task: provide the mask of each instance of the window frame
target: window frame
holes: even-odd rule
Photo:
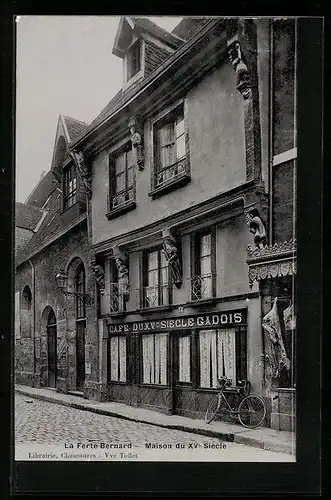
[[[187,302],[200,303],[203,301],[213,301],[216,297],[216,287],[217,283],[216,260],[216,226],[214,225],[195,232],[190,235],[191,256],[190,277],[189,297]],[[200,242],[202,237],[208,235],[209,233],[211,237],[211,252],[210,256],[211,262],[211,293],[210,297],[204,297],[198,298],[193,296],[193,282],[198,276],[202,276],[201,274],[200,249],[199,251]]]
[[[165,267],[161,267],[162,261],[161,253],[164,252],[163,247],[160,245],[155,247],[147,249],[142,252],[142,285],[140,289],[140,308],[149,310],[155,308],[169,307],[172,303],[172,276],[168,261],[166,266],[167,270],[168,281],[166,285],[163,285],[162,275],[162,271]],[[148,286],[148,255],[157,252],[157,259],[158,267],[157,265],[158,277],[158,305],[148,306],[146,301],[145,290]],[[163,298],[162,287],[167,285],[167,303],[163,304]]]
[[[132,185],[128,186],[128,176],[127,159],[127,155],[132,149],[130,141],[126,141],[124,145],[109,154],[109,171],[108,176],[109,180],[108,199],[108,211],[105,215],[109,220],[135,208],[136,206],[136,183],[135,170],[133,164],[130,168],[132,169]],[[125,154],[125,187],[123,190],[116,192],[116,159],[122,155]],[[112,205],[113,199],[118,195],[127,193],[132,188],[132,197],[114,207]]]
[[[145,40],[141,37],[135,37],[130,45],[127,50],[123,60],[123,89],[124,91],[133,84],[143,77],[145,72]],[[129,70],[128,72],[129,67],[130,51],[138,42],[140,45],[140,68],[138,72],[133,75],[128,79]]]
[[[76,165],[72,162],[69,162],[63,169],[63,211],[68,210],[78,202],[78,178]],[[74,173],[73,179],[75,182],[75,186],[70,193],[70,182],[67,178],[70,172]],[[69,204],[69,200],[73,200],[71,199],[75,200]]]
[[[237,385],[239,380],[247,380],[248,373],[247,360],[248,362],[247,347],[247,325],[242,325],[229,328],[234,330],[235,340],[235,369],[236,383]],[[207,331],[211,331],[215,332],[217,340],[217,332],[220,332],[225,329],[220,328],[212,329],[201,328],[196,330],[197,338],[196,350],[197,354],[196,360],[197,364],[197,391],[215,391],[219,389],[216,387],[207,387],[201,386],[201,361],[200,338],[200,332]]]
[[[151,122],[151,133],[152,153],[151,164],[154,166],[151,169],[151,190],[149,195],[154,199],[171,191],[187,184],[191,180],[190,172],[189,136],[187,114],[187,99],[182,99],[171,107],[156,116]],[[184,136],[185,155],[178,157],[174,163],[165,167],[160,167],[160,151],[158,139],[158,132],[168,124],[173,124],[174,136],[173,146],[176,150],[177,141],[180,137]],[[175,173],[158,186],[157,182],[157,174],[168,171],[173,167]],[[176,133],[176,121],[179,116],[183,117],[183,131],[177,138]]]

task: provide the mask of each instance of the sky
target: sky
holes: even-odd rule
[[[84,16],[20,16],[16,22],[17,41],[16,58],[16,201],[24,202],[39,180],[42,172],[50,170],[58,119],[60,114],[68,116],[90,123],[107,104],[122,86],[122,60],[112,54],[112,48],[120,17],[114,16],[106,17]],[[157,24],[170,32],[180,21],[180,17],[149,17]]]

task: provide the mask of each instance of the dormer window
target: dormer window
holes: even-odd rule
[[[129,50],[127,56],[127,81],[128,81],[136,75],[141,69],[141,41],[137,40]]]
[[[75,165],[71,164],[64,169],[64,178],[63,193],[64,209],[69,208],[77,202],[77,181],[76,170]]]

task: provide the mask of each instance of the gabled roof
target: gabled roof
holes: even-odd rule
[[[185,41],[180,38],[176,35],[165,30],[147,18],[140,17],[122,16],[118,28],[115,38],[112,53],[117,56],[123,58],[130,43],[134,32],[138,33],[146,32],[167,45],[172,49],[175,50],[181,46]]]
[[[50,194],[55,188],[57,186],[57,182],[53,175],[52,171],[48,171],[39,181],[38,183],[27,198],[24,204],[34,207],[38,208],[42,208]]]
[[[36,208],[23,203],[17,202],[15,204],[15,226],[33,231],[36,227],[43,214],[42,209]]]
[[[141,17],[133,17],[132,19],[134,24],[138,27],[148,32],[157,38],[163,41],[174,48],[178,48],[186,41],[179,37],[175,34],[167,31],[156,24],[147,18]]]
[[[30,255],[37,251],[43,244],[46,240],[60,230],[61,224],[60,214],[61,210],[61,192],[59,189],[55,189],[51,195],[47,207],[48,211],[42,221],[38,231],[34,234],[25,247],[22,248],[18,253],[16,261],[18,264],[22,262]]]
[[[66,116],[62,116],[65,123],[70,141],[70,142],[73,141],[79,137],[85,130],[88,126],[89,125],[85,122]]]
[[[155,68],[143,79],[139,80],[136,84],[131,86],[126,89],[119,90],[116,94],[99,114],[84,131],[81,138],[77,138],[77,143],[85,141],[96,129],[100,125],[129,102],[147,85],[151,82],[153,78],[157,78],[163,70],[164,70],[172,64],[176,62],[177,56],[177,49],[172,54],[170,53],[168,58]],[[118,44],[121,31],[121,26],[125,26],[132,31],[134,25],[133,20],[138,18],[122,17],[119,26],[115,39],[114,47]],[[193,38],[202,27],[211,20],[208,18],[199,18],[199,22],[194,22],[194,33],[186,35],[190,38]],[[187,42],[181,39],[181,45],[178,49],[178,54],[183,52],[185,49],[184,45],[187,43],[192,44],[193,40],[188,39]],[[188,33],[188,28],[184,31]]]

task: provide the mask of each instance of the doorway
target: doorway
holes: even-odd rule
[[[86,320],[86,310],[84,298],[85,288],[85,273],[84,266],[82,263],[77,270],[75,280],[75,289],[77,294],[76,299],[76,390],[82,392],[84,391],[85,374],[85,342]]]
[[[53,309],[51,309],[48,316],[47,325],[47,340],[48,362],[48,378],[47,383],[48,387],[56,388],[57,368],[57,331],[56,318]]]

